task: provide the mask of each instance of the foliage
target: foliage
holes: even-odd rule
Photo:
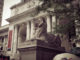
[[[60,1],[62,0],[39,0],[43,2],[40,6],[37,7],[37,11],[40,12],[41,11],[45,11],[49,13],[51,15],[55,15],[57,18],[57,20],[60,20],[65,18],[66,16],[70,21],[70,22],[66,24],[56,25],[59,27],[55,30],[60,33],[67,33],[67,31],[72,27],[68,27],[71,26],[73,24],[72,20],[75,21],[76,20],[80,20],[80,16],[79,18],[80,14],[79,10],[80,10],[79,6],[75,5],[77,6],[75,8],[73,4],[72,5],[72,0],[66,0],[63,2]],[[49,8],[55,9],[53,10],[49,10]],[[63,31],[64,31],[65,32],[63,32]]]

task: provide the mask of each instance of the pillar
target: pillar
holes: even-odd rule
[[[7,50],[8,40],[8,36],[6,34],[4,37],[4,49],[5,53]]]
[[[47,32],[50,33],[52,32],[52,24],[51,26],[52,23],[50,17],[51,16],[47,16]]]
[[[32,20],[31,23],[31,39],[34,38],[34,31],[35,33],[34,26],[34,20]]]
[[[3,48],[4,52],[5,50],[5,44],[6,40],[5,42],[6,38],[4,35],[4,37]]]
[[[54,16],[52,16],[52,32],[55,33],[56,25],[56,17]]]
[[[30,29],[31,25],[30,27],[30,22],[27,22],[26,26],[27,24],[26,35],[26,40],[30,40]]]
[[[14,29],[14,36],[13,47],[13,53],[16,53],[17,51],[18,39],[18,26],[15,26]]]

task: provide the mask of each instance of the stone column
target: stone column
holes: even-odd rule
[[[55,33],[56,23],[56,17],[54,16],[52,16],[52,32]]]
[[[4,38],[3,47],[4,53],[6,56],[7,48],[7,44],[8,38],[7,40],[7,35],[5,35]]]
[[[47,16],[47,32],[50,33],[52,32],[52,24],[50,16]]]
[[[26,31],[27,29],[26,34],[26,40],[30,40],[30,28],[31,30],[30,22],[27,22],[26,26],[27,24],[27,28]]]
[[[18,39],[18,27],[16,25],[14,28],[14,42],[13,40],[14,44],[13,49],[13,53],[16,53],[17,51]]]
[[[4,36],[3,48],[4,52],[5,50],[5,43],[6,37]]]
[[[31,39],[34,38],[34,31],[35,33],[34,26],[34,20],[32,20],[31,23]]]
[[[5,35],[5,48],[4,46],[5,53],[7,51],[8,39],[8,35]]]

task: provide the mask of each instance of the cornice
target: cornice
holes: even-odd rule
[[[0,28],[0,32],[6,30],[8,30],[9,26],[10,25],[4,25],[6,26],[1,26]]]
[[[20,6],[28,3],[28,1],[24,1],[26,2],[21,2],[11,7],[11,9],[13,9]]]
[[[0,33],[0,37],[8,35],[8,32],[2,32],[4,33]]]
[[[26,17],[32,12],[36,11],[36,8],[35,10],[36,6],[35,8],[34,7],[30,9],[19,14],[17,14],[7,19],[7,21],[11,23],[12,22],[16,21],[14,20],[17,19],[17,21],[19,17],[20,18],[27,16]]]
[[[9,9],[13,9],[24,4],[25,3],[21,2],[17,4],[16,4]]]
[[[34,7],[22,13],[18,14],[7,19],[7,20],[11,25],[12,23],[17,24],[13,22],[16,22],[19,23],[21,21],[21,22],[24,22],[24,20],[26,21],[29,21],[35,18],[41,17],[40,16],[46,15],[47,17],[48,13],[45,12],[43,13],[44,12],[40,13],[38,15],[34,16],[29,15],[33,13],[36,12],[36,7]],[[21,18],[23,21],[21,21]],[[25,19],[23,20],[23,18]]]

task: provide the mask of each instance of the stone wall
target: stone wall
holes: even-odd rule
[[[1,27],[2,18],[3,6],[4,0],[0,0],[0,25]]]

